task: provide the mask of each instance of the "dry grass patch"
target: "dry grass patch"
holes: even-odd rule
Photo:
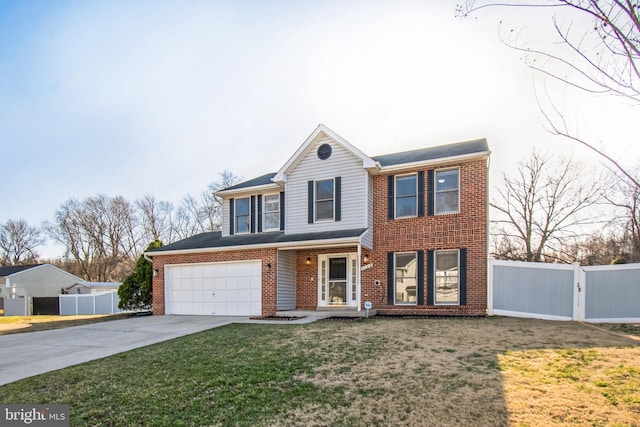
[[[29,332],[63,328],[88,324],[111,320],[115,320],[128,317],[130,313],[121,313],[112,315],[88,315],[66,316],[49,315],[31,316],[14,316],[0,317],[0,335]]]
[[[491,318],[487,319],[374,319],[358,324],[326,325],[297,329],[288,344],[302,348],[308,358],[322,360],[311,375],[303,374],[298,377],[322,388],[339,387],[344,390],[344,399],[351,403],[345,408],[324,408],[302,407],[276,420],[274,424],[319,425],[472,425],[476,426],[515,425],[636,425],[640,417],[640,375],[640,346],[619,332],[610,333],[620,326],[592,327],[575,323],[522,319]]]

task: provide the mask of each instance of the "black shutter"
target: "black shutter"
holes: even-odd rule
[[[235,228],[234,223],[235,219],[235,215],[234,211],[235,205],[233,197],[229,200],[230,206],[229,210],[230,214],[229,223],[230,224],[229,235],[234,235]]]
[[[387,255],[387,305],[394,305],[394,292],[395,288],[394,281],[395,274],[394,263],[394,252],[388,252]]]
[[[417,305],[424,305],[424,251],[421,250],[417,252]]]
[[[394,177],[395,176],[392,175],[388,176],[388,218],[389,220],[393,220],[395,216],[394,209]]]
[[[429,170],[427,173],[427,215],[434,215],[434,170]]]
[[[314,222],[314,181],[308,181],[308,223],[310,224]]]
[[[280,230],[283,231],[285,230],[285,194],[284,192],[280,192],[280,208],[279,206],[280,212]]]
[[[257,198],[257,230],[259,233],[263,231],[262,216],[263,216],[262,203],[262,199],[263,199],[262,195],[258,195]]]
[[[417,192],[418,210],[418,214],[419,218],[424,216],[424,181],[425,177],[424,175],[424,171],[419,171],[417,175],[418,182],[417,183]]]
[[[435,252],[432,250],[427,250],[427,255],[427,305],[434,305],[435,283],[434,277],[435,263]]]
[[[250,232],[255,234],[256,230],[255,223],[256,223],[255,219],[256,197],[251,195],[250,200],[250,217],[249,215],[250,223]]]
[[[462,247],[459,251],[459,263],[460,261],[459,270],[459,281],[460,301],[460,305],[466,306],[467,304],[467,249]]]
[[[341,177],[337,177],[336,176],[334,186],[335,184],[334,192],[335,190],[335,221],[341,221]]]

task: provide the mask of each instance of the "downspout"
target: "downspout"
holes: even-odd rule
[[[143,253],[143,255],[144,259],[148,261],[149,262],[153,263],[153,260],[145,253]]]
[[[486,198],[485,202],[486,210],[486,258],[485,260],[487,272],[486,277],[487,281],[486,285],[487,299],[487,304],[486,315],[490,315],[493,314],[489,312],[489,307],[493,307],[493,302],[489,300],[493,295],[489,293],[489,278],[493,276],[489,274],[489,269],[492,267],[489,261],[490,245],[490,199],[489,195],[490,187],[489,188],[490,182],[489,176],[490,174],[490,153],[487,158],[486,187]]]
[[[360,240],[357,246],[357,260],[358,258],[357,265],[356,277],[357,283],[356,282],[357,290],[356,297],[357,303],[357,311],[360,312],[361,310],[361,293],[362,289],[361,284],[361,256],[362,250]]]

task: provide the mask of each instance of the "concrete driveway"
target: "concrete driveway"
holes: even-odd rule
[[[17,380],[130,350],[232,323],[248,321],[248,317],[188,316],[145,316],[52,330],[0,336],[0,386]]]

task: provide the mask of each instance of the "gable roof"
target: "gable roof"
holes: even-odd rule
[[[426,162],[448,158],[453,158],[490,152],[488,146],[486,139],[475,140],[430,147],[402,152],[371,157],[376,161],[383,167],[419,163]]]
[[[251,188],[263,186],[275,185],[273,179],[276,173],[269,173],[247,181],[245,181],[240,183],[223,189],[216,193],[223,193],[227,191],[238,190],[246,188]]]
[[[356,245],[361,236],[369,229],[365,228],[357,228],[359,229],[337,230],[318,232],[287,234],[279,231],[273,232],[227,236],[222,237],[221,232],[208,232],[199,234],[177,242],[146,252],[148,256],[198,251],[203,250],[210,251],[215,249],[222,250],[229,250],[236,247],[254,246],[265,247],[273,247],[296,246],[309,243],[315,246],[324,243],[333,245],[342,241]]]
[[[308,151],[311,145],[323,134],[331,138],[340,144],[363,162],[363,168],[376,168],[376,163],[372,159],[357,148],[352,145],[339,135],[327,127],[323,124],[319,124],[293,155],[274,176],[273,180],[276,182],[282,182],[286,181],[286,175],[291,169],[295,167]]]
[[[38,267],[45,264],[31,264],[29,265],[24,265],[10,266],[0,267],[0,277],[4,277],[9,276],[16,273],[33,268]]]
[[[215,193],[220,195],[244,190],[270,187],[281,188],[278,184],[286,181],[286,175],[307,153],[313,143],[324,134],[340,144],[363,162],[363,168],[368,169],[373,173],[412,167],[452,160],[457,160],[491,154],[485,138],[430,147],[407,151],[369,157],[323,124],[319,124],[294,154],[279,171],[263,175],[226,188]]]

